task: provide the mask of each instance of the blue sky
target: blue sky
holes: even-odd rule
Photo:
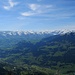
[[[26,31],[30,31],[28,30],[35,31],[50,30],[75,30],[75,0],[0,0],[0,31],[14,31],[18,30],[23,31],[23,30]]]

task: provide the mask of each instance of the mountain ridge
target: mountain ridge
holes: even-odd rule
[[[71,49],[74,53],[75,38],[74,40],[75,36],[75,33],[70,33],[62,35],[58,36],[60,35],[57,36],[57,35],[50,37],[44,39],[39,42],[35,43],[37,44],[32,44],[34,43],[24,41],[24,40],[20,42],[17,44],[16,45],[13,49],[9,51],[9,50],[5,52],[8,52],[10,54],[8,55],[13,54],[19,53],[17,54],[24,53],[20,55],[25,57],[26,59],[28,57],[29,58],[31,57],[27,54],[30,54],[34,59],[34,57],[38,57],[42,55],[45,57],[47,56],[48,57],[47,55],[49,55],[50,57],[49,52],[51,54],[51,57],[53,57],[53,59],[51,58],[50,60],[57,60],[58,59],[54,59],[57,57],[57,58],[63,56],[61,57],[65,57],[63,55],[67,54],[65,53],[71,51]],[[26,58],[24,55],[26,54],[27,57]],[[63,61],[59,58],[58,60],[59,60]],[[73,58],[73,62],[75,62],[74,60]],[[75,55],[70,54],[73,56]],[[70,62],[69,59],[68,61]],[[61,54],[58,54],[59,53]]]
[[[71,31],[0,31],[0,35],[4,34],[3,35],[3,36],[10,35],[20,35],[25,34],[23,35],[32,34],[54,34],[52,35],[63,34],[69,32],[73,32]]]
[[[6,50],[6,48],[4,49],[0,49],[0,61],[1,59],[3,63],[4,62],[9,63],[1,67],[1,70],[6,72],[5,73],[5,74],[2,75],[5,75],[8,74],[9,75],[13,73],[15,75],[33,75],[31,74],[38,75],[69,75],[67,74],[72,75],[74,75],[75,71],[75,32],[70,32],[72,33],[61,34],[63,35],[57,35],[51,36],[44,38],[43,39],[39,41],[34,44],[29,41],[22,40],[16,44],[15,45],[15,46],[10,49],[10,48]],[[10,65],[8,67],[8,64],[12,64]],[[3,72],[0,72],[1,75],[3,74],[1,73]]]
[[[49,32],[51,31],[46,31],[40,32],[42,31],[37,32],[31,31],[0,31],[0,48],[5,48],[3,47],[8,48],[10,46],[11,47],[18,43],[19,42],[23,40],[28,41],[35,43],[40,41],[42,39],[47,37],[57,35],[61,35],[65,33],[61,31],[57,31]]]

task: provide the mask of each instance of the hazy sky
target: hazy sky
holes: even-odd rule
[[[74,30],[75,28],[75,0],[0,0],[0,30],[12,30],[10,31],[15,30],[27,30],[25,31],[31,30],[35,31],[48,30],[61,30],[65,29]]]

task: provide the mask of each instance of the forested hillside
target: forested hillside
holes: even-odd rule
[[[12,72],[13,74],[14,75],[74,75],[75,73],[75,32],[72,32],[68,33],[59,35],[55,35],[47,37],[48,38],[43,38],[42,40],[37,42],[33,44],[32,42],[24,40],[21,41],[16,44],[15,45],[15,46],[10,49],[5,50],[3,49],[0,50],[0,56],[1,62],[5,62],[6,64],[7,65],[2,66],[1,70],[4,70],[6,74],[7,73]],[[10,64],[9,67],[7,64]],[[2,74],[2,71],[1,72]]]

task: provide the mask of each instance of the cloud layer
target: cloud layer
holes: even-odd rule
[[[2,7],[6,10],[9,10],[18,4],[18,2],[13,2],[12,0],[8,0],[8,3]]]
[[[21,15],[24,16],[30,16],[34,15],[32,16],[42,14],[47,12],[48,10],[52,9],[53,6],[51,5],[46,5],[34,4],[28,4],[29,11],[27,12],[22,12]]]
[[[30,28],[37,29],[35,28],[42,29],[40,28],[47,29],[52,29],[56,28],[54,29],[58,28],[56,29],[62,28],[60,29],[69,28],[67,29],[71,28],[71,29],[75,28],[74,26],[75,24],[75,1],[73,0],[0,0],[0,15],[1,21],[0,19],[0,24],[2,23],[4,26],[4,28],[6,24],[8,29],[9,26],[11,30],[11,27],[12,29],[11,24],[13,27],[13,24],[16,29],[19,25],[23,25],[24,30],[25,29],[26,25],[28,29],[32,29]],[[22,28],[20,27],[19,27],[20,29]],[[68,25],[67,27],[65,26]],[[15,26],[16,24],[16,28]],[[24,26],[25,24],[25,28]]]

